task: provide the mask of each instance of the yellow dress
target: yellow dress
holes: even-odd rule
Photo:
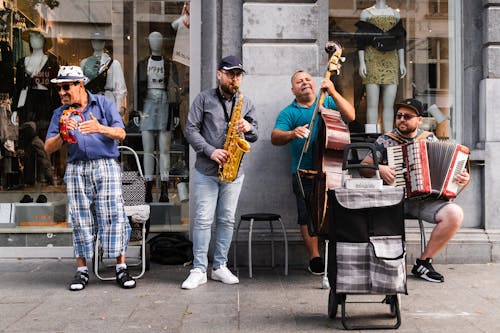
[[[363,80],[363,84],[398,84],[399,72],[398,50],[385,51],[380,51],[369,45],[365,50],[365,59],[367,75]],[[371,17],[366,21],[376,26],[385,32],[394,27],[399,21],[397,17],[385,15],[379,15]]]

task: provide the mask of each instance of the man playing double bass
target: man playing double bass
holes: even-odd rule
[[[309,257],[309,263],[308,270],[315,275],[323,275],[324,265],[323,260],[320,256],[318,246],[318,237],[309,235],[307,226],[312,214],[307,211],[306,204],[295,175],[298,169],[313,169],[313,146],[316,139],[318,126],[314,126],[312,134],[308,128],[314,113],[318,99],[316,95],[316,86],[311,75],[307,71],[299,70],[291,76],[291,90],[295,98],[292,102],[280,112],[271,135],[271,141],[273,145],[284,145],[290,143],[290,149],[292,160],[292,186],[296,199],[298,215],[298,222],[300,226],[301,234],[307,249]],[[340,111],[345,121],[353,121],[355,117],[354,107],[338,92],[330,79],[325,78],[321,83],[321,87],[328,95],[318,109],[326,108]],[[312,191],[314,181],[302,177],[301,182],[305,194]],[[300,166],[298,165],[307,136],[311,135],[311,146],[301,159]],[[316,117],[314,121],[318,121],[320,117]]]

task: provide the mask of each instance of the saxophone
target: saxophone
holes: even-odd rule
[[[243,94],[238,90],[239,96],[238,103],[234,106],[228,128],[226,139],[224,146],[224,150],[228,151],[229,155],[227,161],[219,165],[218,175],[220,180],[226,182],[232,182],[237,176],[243,155],[251,150],[250,144],[244,139],[242,135],[237,132],[237,122],[241,117],[241,112],[243,101]]]

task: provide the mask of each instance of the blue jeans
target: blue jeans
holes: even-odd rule
[[[235,218],[235,214],[243,182],[244,175],[239,176],[231,183],[221,182],[217,176],[206,176],[195,169],[193,181],[195,215],[193,221],[193,251],[194,259],[193,268],[198,268],[206,272],[208,264],[208,252],[211,236],[211,227],[215,217],[216,224],[215,237],[215,249],[213,263],[213,268],[217,269],[221,266],[226,264],[227,260],[227,256],[232,240]]]

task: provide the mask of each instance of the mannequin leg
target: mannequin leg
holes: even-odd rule
[[[154,172],[155,160],[154,156],[155,140],[155,135],[154,131],[142,131],[142,139],[144,154],[143,158],[144,166],[144,174],[147,181],[152,181],[154,178]]]
[[[366,124],[378,124],[378,108],[379,100],[380,86],[376,84],[367,84],[365,87],[366,91],[367,101],[367,111]]]
[[[154,168],[155,162],[154,155],[155,139],[155,135],[154,131],[142,131],[142,140],[144,153],[143,157],[144,169],[144,173],[146,181],[146,196],[145,201],[148,203],[153,201],[152,195],[152,191],[154,175]]]
[[[171,135],[171,131],[161,131],[159,137],[160,161],[159,166],[160,164],[161,188],[161,192],[159,202],[169,202],[168,193],[168,182],[170,163],[170,157]]]
[[[389,85],[385,85],[383,89],[383,113],[382,115],[383,125],[384,127],[382,131],[387,132],[392,130],[394,125],[394,105],[397,92],[397,85],[393,84]]]

